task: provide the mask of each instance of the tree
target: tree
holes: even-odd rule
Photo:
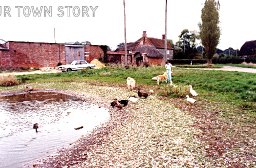
[[[182,58],[186,58],[186,59],[190,58],[190,59],[194,57],[195,56],[197,52],[196,47],[196,39],[198,39],[198,35],[193,31],[189,31],[188,29],[184,29],[179,36],[179,41],[175,44],[179,47],[182,48],[183,52],[183,54]]]
[[[219,42],[220,34],[220,29],[218,25],[219,23],[219,12],[218,14],[219,3],[216,3],[215,0],[206,0],[201,14],[202,23],[199,24],[200,32],[200,37],[203,45],[205,49],[205,53],[207,57],[207,62],[208,64],[212,64],[212,60],[214,53],[215,55],[216,48]]]

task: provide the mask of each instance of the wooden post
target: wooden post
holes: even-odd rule
[[[125,42],[124,46],[125,50],[125,66],[127,66],[127,46],[126,31],[126,15],[125,4],[125,0],[123,0],[124,12],[124,36]]]

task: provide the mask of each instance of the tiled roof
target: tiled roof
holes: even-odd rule
[[[107,54],[112,55],[124,55],[126,53],[123,51],[107,51]]]
[[[163,56],[163,55],[158,49],[157,50],[155,46],[151,45],[140,45],[136,50],[136,52],[145,53],[146,53],[148,57],[162,58]]]
[[[152,44],[153,45],[158,49],[164,49],[165,47],[165,40],[161,39],[154,38],[150,37],[148,37],[148,38]],[[167,41],[167,49],[170,49],[168,50],[172,49],[170,42]]]

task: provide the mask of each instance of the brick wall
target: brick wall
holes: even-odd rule
[[[10,69],[12,66],[11,60],[9,59],[11,59],[10,55],[9,50],[0,50],[0,69],[5,69],[7,66],[7,69]]]
[[[89,62],[90,62],[94,59],[103,60],[104,54],[104,52],[100,46],[94,45],[85,45],[85,52],[87,55],[86,57],[85,55],[85,60]]]
[[[0,65],[2,69],[17,68],[32,68],[51,67],[55,67],[60,62],[65,63],[65,49],[64,44],[48,43],[26,42],[20,42],[10,41],[9,44],[9,51],[0,51]]]
[[[147,60],[150,65],[161,65],[163,60],[162,58],[155,58],[147,57]]]

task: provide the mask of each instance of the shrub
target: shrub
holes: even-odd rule
[[[6,76],[0,76],[0,86],[14,86],[19,84],[18,80],[17,79],[14,75],[10,75]]]

